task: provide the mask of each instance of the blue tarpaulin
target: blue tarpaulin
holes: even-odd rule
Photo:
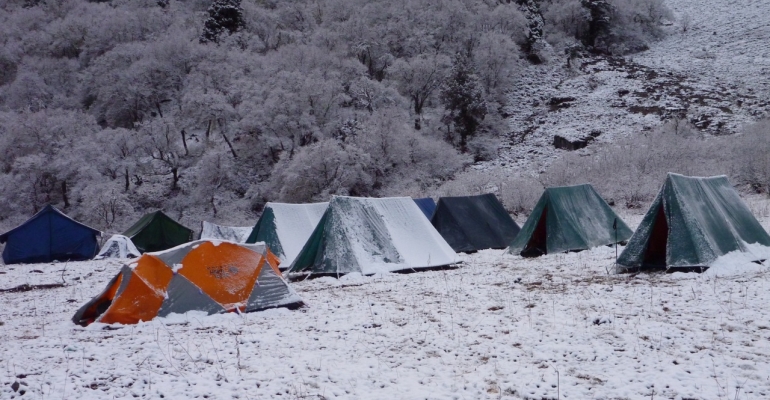
[[[23,224],[0,236],[0,243],[6,243],[2,256],[5,264],[50,262],[55,260],[60,261],[72,261],[92,259],[97,253],[98,249],[97,237],[101,235],[101,232],[73,220],[52,206],[48,205]]]
[[[414,199],[414,201],[430,221],[436,208],[436,204],[432,198],[421,198],[417,199]]]

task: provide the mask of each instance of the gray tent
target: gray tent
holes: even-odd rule
[[[252,226],[242,227],[223,226],[202,220],[201,225],[201,233],[199,239],[220,240],[225,240],[240,243],[245,243],[247,238],[252,230]]]
[[[619,272],[656,269],[702,270],[709,267],[717,258],[730,252],[739,251],[751,254],[751,246],[770,246],[770,236],[762,227],[730,184],[725,176],[702,178],[685,176],[669,173],[664,185],[618,260]]]

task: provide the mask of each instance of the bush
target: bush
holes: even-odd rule
[[[728,175],[734,185],[757,192],[768,192],[770,183],[770,138],[767,133],[770,126],[770,122],[766,121],[747,127],[745,133],[729,137],[703,137],[688,125],[674,120],[649,133],[643,133],[608,144],[600,145],[592,151],[568,153],[550,166],[541,177],[545,186],[559,186],[590,183],[601,193],[604,198],[629,208],[644,208],[658,192],[667,173],[672,172],[695,176]]]

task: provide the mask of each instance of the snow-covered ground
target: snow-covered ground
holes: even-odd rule
[[[3,305],[0,315],[0,397],[55,399],[105,398],[316,399],[469,399],[492,398],[529,399],[758,399],[770,396],[770,266],[744,265],[748,272],[721,278],[708,274],[665,274],[607,275],[616,254],[614,248],[602,247],[590,251],[525,259],[494,250],[463,256],[464,266],[454,270],[363,277],[321,278],[292,284],[308,305],[296,311],[281,309],[241,315],[187,315],[128,326],[109,327],[97,324],[82,329],[68,321],[79,306],[101,290],[122,265],[117,260],[2,267],[0,289],[25,284],[66,283],[66,287],[0,294]],[[749,206],[770,228],[770,208],[765,198],[749,198]],[[633,228],[638,224],[641,214],[623,216]]]

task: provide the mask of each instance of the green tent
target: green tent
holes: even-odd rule
[[[193,240],[193,231],[177,222],[165,214],[161,211],[157,211],[145,215],[131,227],[122,234],[129,237],[140,252],[152,252],[165,250]]]
[[[534,257],[546,254],[584,250],[594,247],[611,244],[628,240],[633,234],[632,230],[619,218],[609,206],[589,184],[572,186],[547,188],[541,197],[516,238],[511,243],[508,251],[512,254],[520,254],[526,257]]]
[[[308,239],[328,207],[328,203],[294,204],[268,202],[262,214],[246,240],[247,243],[265,242],[272,253],[276,255],[281,261],[280,267],[284,269],[289,267]]]
[[[407,197],[377,199],[334,196],[320,221],[289,268],[289,273],[308,273],[324,275],[339,275],[355,272],[367,275],[384,272],[413,270],[450,265],[457,262],[457,255],[433,227],[413,200]]]
[[[770,246],[770,236],[765,231],[724,176],[702,178],[685,176],[669,173],[661,190],[653,202],[639,227],[618,259],[619,273],[655,269],[701,270],[710,266],[719,257],[735,250],[751,254],[753,245]]]
[[[502,204],[494,194],[489,193],[475,196],[440,197],[430,222],[456,252],[473,252],[485,249],[505,249],[519,233],[520,228],[507,212]]]

